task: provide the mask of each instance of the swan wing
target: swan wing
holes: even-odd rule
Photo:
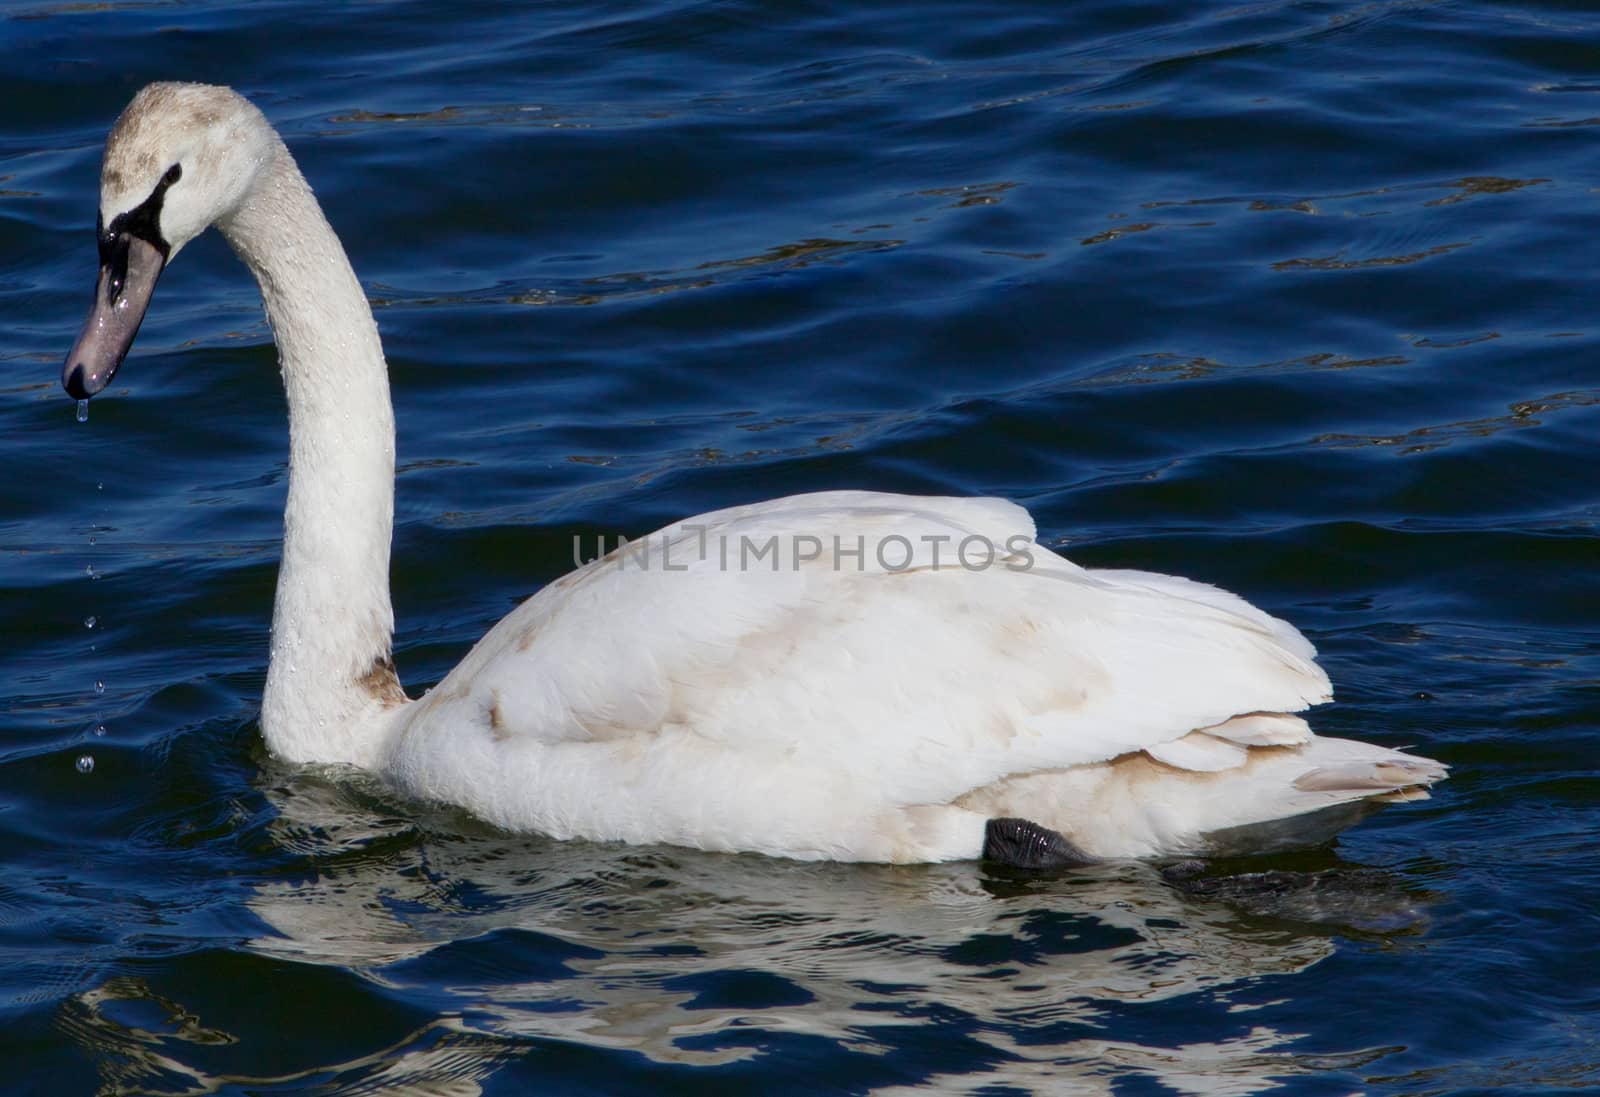
[[[1300,633],[1228,593],[1194,582],[1145,573],[1084,570],[1038,544],[1027,511],[1003,500],[911,497],[862,492],[827,492],[712,512],[665,528],[553,583],[500,622],[420,705],[414,718],[447,735],[467,726],[506,740],[622,743],[671,733],[772,764],[822,770],[867,782],[893,804],[941,803],[1009,774],[1086,764],[1149,748],[1170,765],[1214,770],[1245,753],[1220,738],[1177,742],[1242,714],[1292,712],[1329,697],[1328,681]]]

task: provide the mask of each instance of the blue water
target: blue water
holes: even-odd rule
[[[1555,1093],[1600,1085],[1600,476],[1597,472],[1600,16],[1586,3],[843,3],[280,3],[0,5],[0,625],[0,1050],[7,1093],[905,1093]],[[166,274],[128,364],[82,425],[57,380],[94,280],[98,159],[106,130],[138,86],[173,77],[235,84],[280,127],[345,243],[375,307],[389,355],[399,427],[395,657],[413,693],[437,680],[497,617],[572,566],[573,538],[641,534],[681,515],[790,492],[844,487],[1004,495],[1031,508],[1045,540],[1083,563],[1169,570],[1228,587],[1298,624],[1318,645],[1339,693],[1316,727],[1422,751],[1455,767],[1430,802],[1390,808],[1321,850],[1214,866],[1190,881],[1135,863],[1025,879],[970,864],[908,868],[820,865],[512,836],[362,781],[294,770],[266,755],[256,726],[284,492],[285,407],[255,286],[215,234],[189,246]]]

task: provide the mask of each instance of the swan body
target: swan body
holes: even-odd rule
[[[1004,501],[828,491],[713,512],[665,528],[555,581],[498,623],[436,687],[415,701],[403,693],[390,658],[393,618],[387,581],[393,516],[394,429],[385,362],[372,314],[343,250],[284,144],[254,105],[225,87],[157,83],[139,92],[111,132],[102,169],[99,287],[83,332],[63,368],[66,388],[81,399],[101,391],[127,352],[160,271],[185,242],[215,223],[258,280],[280,355],[290,414],[289,491],[261,725],[270,750],[289,761],[353,764],[375,771],[406,794],[458,804],[501,826],[550,835],[817,858],[913,863],[995,855],[996,821],[1019,824],[1024,840],[1085,857],[1141,857],[1320,840],[1381,802],[1421,797],[1446,768],[1429,759],[1366,743],[1315,736],[1297,712],[1330,698],[1329,682],[1304,636],[1231,594],[1181,578],[1130,571],[1085,570],[1039,544],[1026,510]]]

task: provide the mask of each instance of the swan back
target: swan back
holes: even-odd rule
[[[1171,770],[1240,767],[1247,751],[1223,738],[1297,743],[1311,737],[1303,722],[1286,716],[1233,727],[1240,713],[1284,713],[1326,700],[1330,689],[1310,644],[1290,627],[1216,588],[1143,573],[1086,571],[1037,544],[1027,512],[1001,500],[914,498],[833,491],[719,511],[676,524],[554,583],[503,620],[432,693],[408,711],[385,768],[400,785],[418,794],[466,803],[497,824],[547,833],[848,859],[930,860],[977,855],[985,815],[949,805],[1016,774],[1086,770],[1141,751]],[[1043,818],[1082,847],[1100,836],[1057,807]],[[1194,814],[1176,826],[1129,825],[1151,853],[1168,834],[1194,832]],[[1223,735],[1178,742],[1210,726]]]

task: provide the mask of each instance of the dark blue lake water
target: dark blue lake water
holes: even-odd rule
[[[1600,1085],[1600,464],[1600,273],[1600,14],[1583,2],[1160,2],[314,4],[6,4],[0,7],[0,714],[0,1050],[7,1092],[48,1094],[1013,1093],[1553,1093]],[[279,126],[338,229],[376,309],[391,364],[400,453],[394,575],[398,665],[413,692],[438,680],[494,620],[572,565],[573,536],[643,533],[685,514],[791,492],[845,487],[1003,495],[1031,507],[1044,539],[1083,563],[1172,571],[1231,588],[1307,631],[1339,693],[1316,727],[1428,753],[1455,767],[1430,802],[1390,808],[1321,850],[1224,865],[1183,886],[1136,862],[1026,879],[967,864],[911,868],[823,865],[512,836],[362,782],[297,771],[266,755],[257,724],[285,485],[285,405],[254,283],[215,234],[188,247],[165,276],[129,363],[81,426],[57,379],[93,284],[99,153],[111,121],[144,82],[177,77],[235,84]]]

